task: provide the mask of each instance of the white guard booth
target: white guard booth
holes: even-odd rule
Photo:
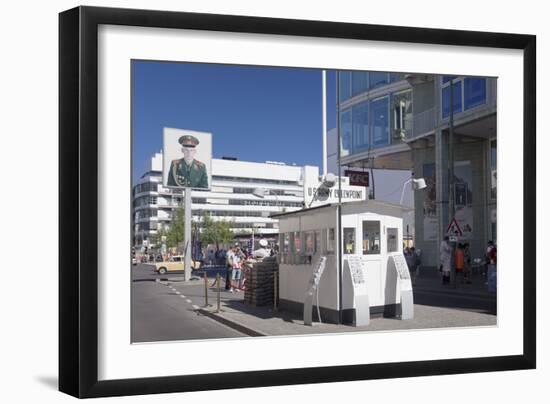
[[[316,289],[319,309],[315,308],[311,316],[318,321],[319,312],[323,322],[367,325],[372,315],[398,316],[402,319],[411,319],[413,315],[413,297],[409,272],[403,254],[403,214],[410,211],[409,207],[371,200],[340,204],[329,204],[271,216],[279,220],[279,308],[300,313],[311,304],[312,287]],[[317,274],[321,257],[326,257],[321,275]],[[341,209],[341,232],[338,231],[338,209]],[[340,256],[343,263],[339,267]],[[312,304],[317,305],[317,299]]]

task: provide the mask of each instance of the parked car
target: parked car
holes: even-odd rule
[[[154,271],[163,274],[170,272],[184,271],[184,255],[178,256],[173,256],[170,261],[162,261],[153,263],[155,267]],[[200,262],[191,260],[191,265],[192,269],[196,270],[200,268]]]

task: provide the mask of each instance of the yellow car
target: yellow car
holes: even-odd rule
[[[153,264],[155,267],[154,271],[160,274],[164,274],[168,272],[175,272],[179,271],[184,272],[184,256],[182,255],[180,256],[173,256],[170,261],[166,261],[156,262]],[[191,260],[191,265],[192,269],[196,270],[200,268],[200,262],[198,261]]]

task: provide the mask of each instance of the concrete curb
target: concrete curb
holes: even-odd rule
[[[242,333],[253,337],[262,336],[268,336],[268,334],[261,332],[234,320],[229,319],[225,317],[219,313],[212,312],[208,310],[204,309],[198,309],[197,312],[208,317],[225,325],[233,329]]]

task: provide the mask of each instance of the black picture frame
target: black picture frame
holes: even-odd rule
[[[536,362],[536,128],[536,36],[526,35],[329,22],[158,11],[85,7],[79,7],[60,13],[59,20],[59,251],[59,390],[79,398],[284,385],[495,371],[536,368]],[[291,369],[98,381],[98,238],[98,28],[100,24],[315,37],[514,49],[522,50],[524,63],[523,92],[523,162],[524,195],[523,278],[523,351],[522,355],[474,358]]]

